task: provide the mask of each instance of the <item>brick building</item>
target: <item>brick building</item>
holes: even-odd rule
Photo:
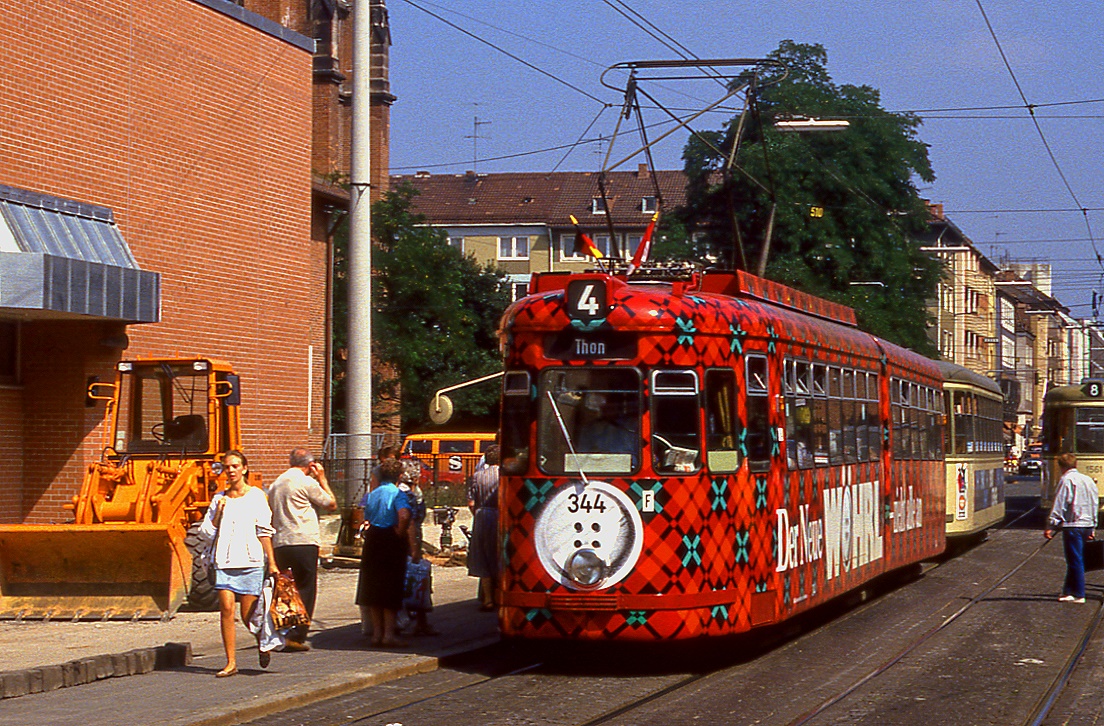
[[[312,40],[226,0],[148,0],[137,4],[98,0],[46,0],[36,3],[0,0],[0,29],[8,45],[0,61],[0,210],[9,229],[20,216],[39,216],[45,226],[0,234],[0,291],[8,290],[14,270],[37,266],[47,270],[22,298],[0,298],[0,522],[65,521],[60,505],[75,493],[88,462],[100,454],[102,406],[85,407],[85,387],[90,376],[111,379],[115,362],[125,357],[202,354],[231,361],[242,375],[244,440],[254,468],[268,481],[286,466],[286,450],[302,442],[319,447],[325,430],[326,286],[328,247],[312,237]],[[64,248],[53,248],[45,229],[51,225],[108,240],[114,259],[73,234]]]

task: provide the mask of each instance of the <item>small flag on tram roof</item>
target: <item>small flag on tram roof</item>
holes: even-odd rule
[[[653,215],[651,220],[636,250],[629,267],[629,273],[640,267],[649,257],[652,240],[659,215],[658,209]]]
[[[573,215],[569,215],[570,220],[575,227],[575,250],[597,259],[601,259],[605,257],[589,236],[581,230],[578,221]]]

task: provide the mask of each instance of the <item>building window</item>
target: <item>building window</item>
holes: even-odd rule
[[[654,213],[657,209],[657,198],[654,196],[644,196],[641,201],[641,211],[644,213]]]
[[[565,234],[560,236],[560,261],[579,261],[583,260],[583,256],[580,251],[575,249],[575,235],[569,235]]]
[[[529,236],[511,236],[509,237],[499,237],[499,259],[529,259]]]
[[[643,235],[634,234],[625,236],[625,254],[630,257],[634,256],[643,238]]]
[[[971,314],[977,314],[979,309],[979,304],[980,296],[978,292],[971,288],[965,288],[965,312]]]
[[[450,247],[456,248],[459,252],[464,253],[464,236],[450,236],[447,241]]]
[[[592,205],[591,212],[594,214],[607,214],[607,209],[605,200],[599,197],[592,198]]]
[[[10,321],[0,321],[0,384],[14,385],[18,383],[19,337],[19,323]]]
[[[980,356],[980,337],[975,332],[966,330],[964,336],[964,344],[965,352],[967,356],[976,358]]]
[[[515,282],[511,284],[512,292],[511,300],[515,301],[528,295],[528,282]]]

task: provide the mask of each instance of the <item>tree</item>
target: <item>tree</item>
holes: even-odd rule
[[[753,86],[753,114],[746,120],[735,171],[725,174],[725,151],[731,148],[739,119],[733,118],[721,130],[702,134],[710,143],[692,137],[683,153],[688,181],[687,207],[681,211],[679,224],[711,230],[705,239],[684,244],[682,249],[660,248],[667,257],[711,258],[726,266],[755,271],[774,214],[765,276],[783,283],[855,307],[862,328],[924,354],[937,354],[926,333],[925,301],[933,296],[942,270],[938,262],[918,249],[917,236],[926,229],[929,214],[913,180],[934,181],[926,145],[916,138],[921,119],[910,113],[892,113],[882,108],[878,91],[868,86],[836,85],[827,72],[827,54],[823,47],[784,41],[769,57],[782,63],[786,70],[768,69]],[[831,133],[788,133],[775,130],[772,121],[790,116],[849,119],[847,131]]]
[[[397,399],[401,390],[401,418],[404,431],[426,422],[429,401],[437,389],[502,370],[496,327],[511,298],[507,278],[491,264],[483,266],[449,245],[445,233],[425,225],[425,218],[411,212],[411,200],[417,192],[408,184],[389,192],[372,207],[373,249],[373,409],[382,401]],[[454,399],[458,410],[472,417],[496,417],[499,390],[492,384],[459,391]],[[346,343],[344,305],[335,305],[335,349],[339,351],[335,379],[335,429],[343,423],[344,380],[340,353]],[[344,259],[339,250],[336,262],[335,302],[344,300]]]

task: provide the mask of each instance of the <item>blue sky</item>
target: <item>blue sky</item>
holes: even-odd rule
[[[918,137],[927,144],[937,181],[920,187],[923,196],[944,206],[949,216],[995,263],[1007,259],[1052,262],[1055,294],[1078,317],[1090,317],[1091,290],[1104,290],[1094,246],[1104,253],[1104,3],[1058,0],[1046,4],[989,0],[806,1],[681,0],[529,0],[388,0],[392,32],[391,83],[398,100],[392,108],[391,163],[393,174],[425,169],[435,173],[568,170],[597,171],[603,161],[598,144],[534,153],[613,133],[616,116],[601,104],[619,104],[620,96],[598,83],[603,69],[621,61],[678,58],[675,52],[618,13],[616,8],[651,24],[700,58],[763,57],[786,39],[825,46],[829,72],[836,84],[868,85],[878,89],[888,111],[916,111],[925,120]],[[705,80],[648,87],[667,104],[689,110],[716,100],[720,87]],[[678,132],[655,149],[659,168],[680,168],[686,132]],[[704,117],[694,128],[718,129],[731,112]],[[636,148],[631,135],[619,139],[613,154],[618,159]],[[646,111],[646,123],[663,122],[661,111]],[[1034,105],[1039,135],[1023,99]],[[493,48],[491,44],[521,59],[526,65]]]

